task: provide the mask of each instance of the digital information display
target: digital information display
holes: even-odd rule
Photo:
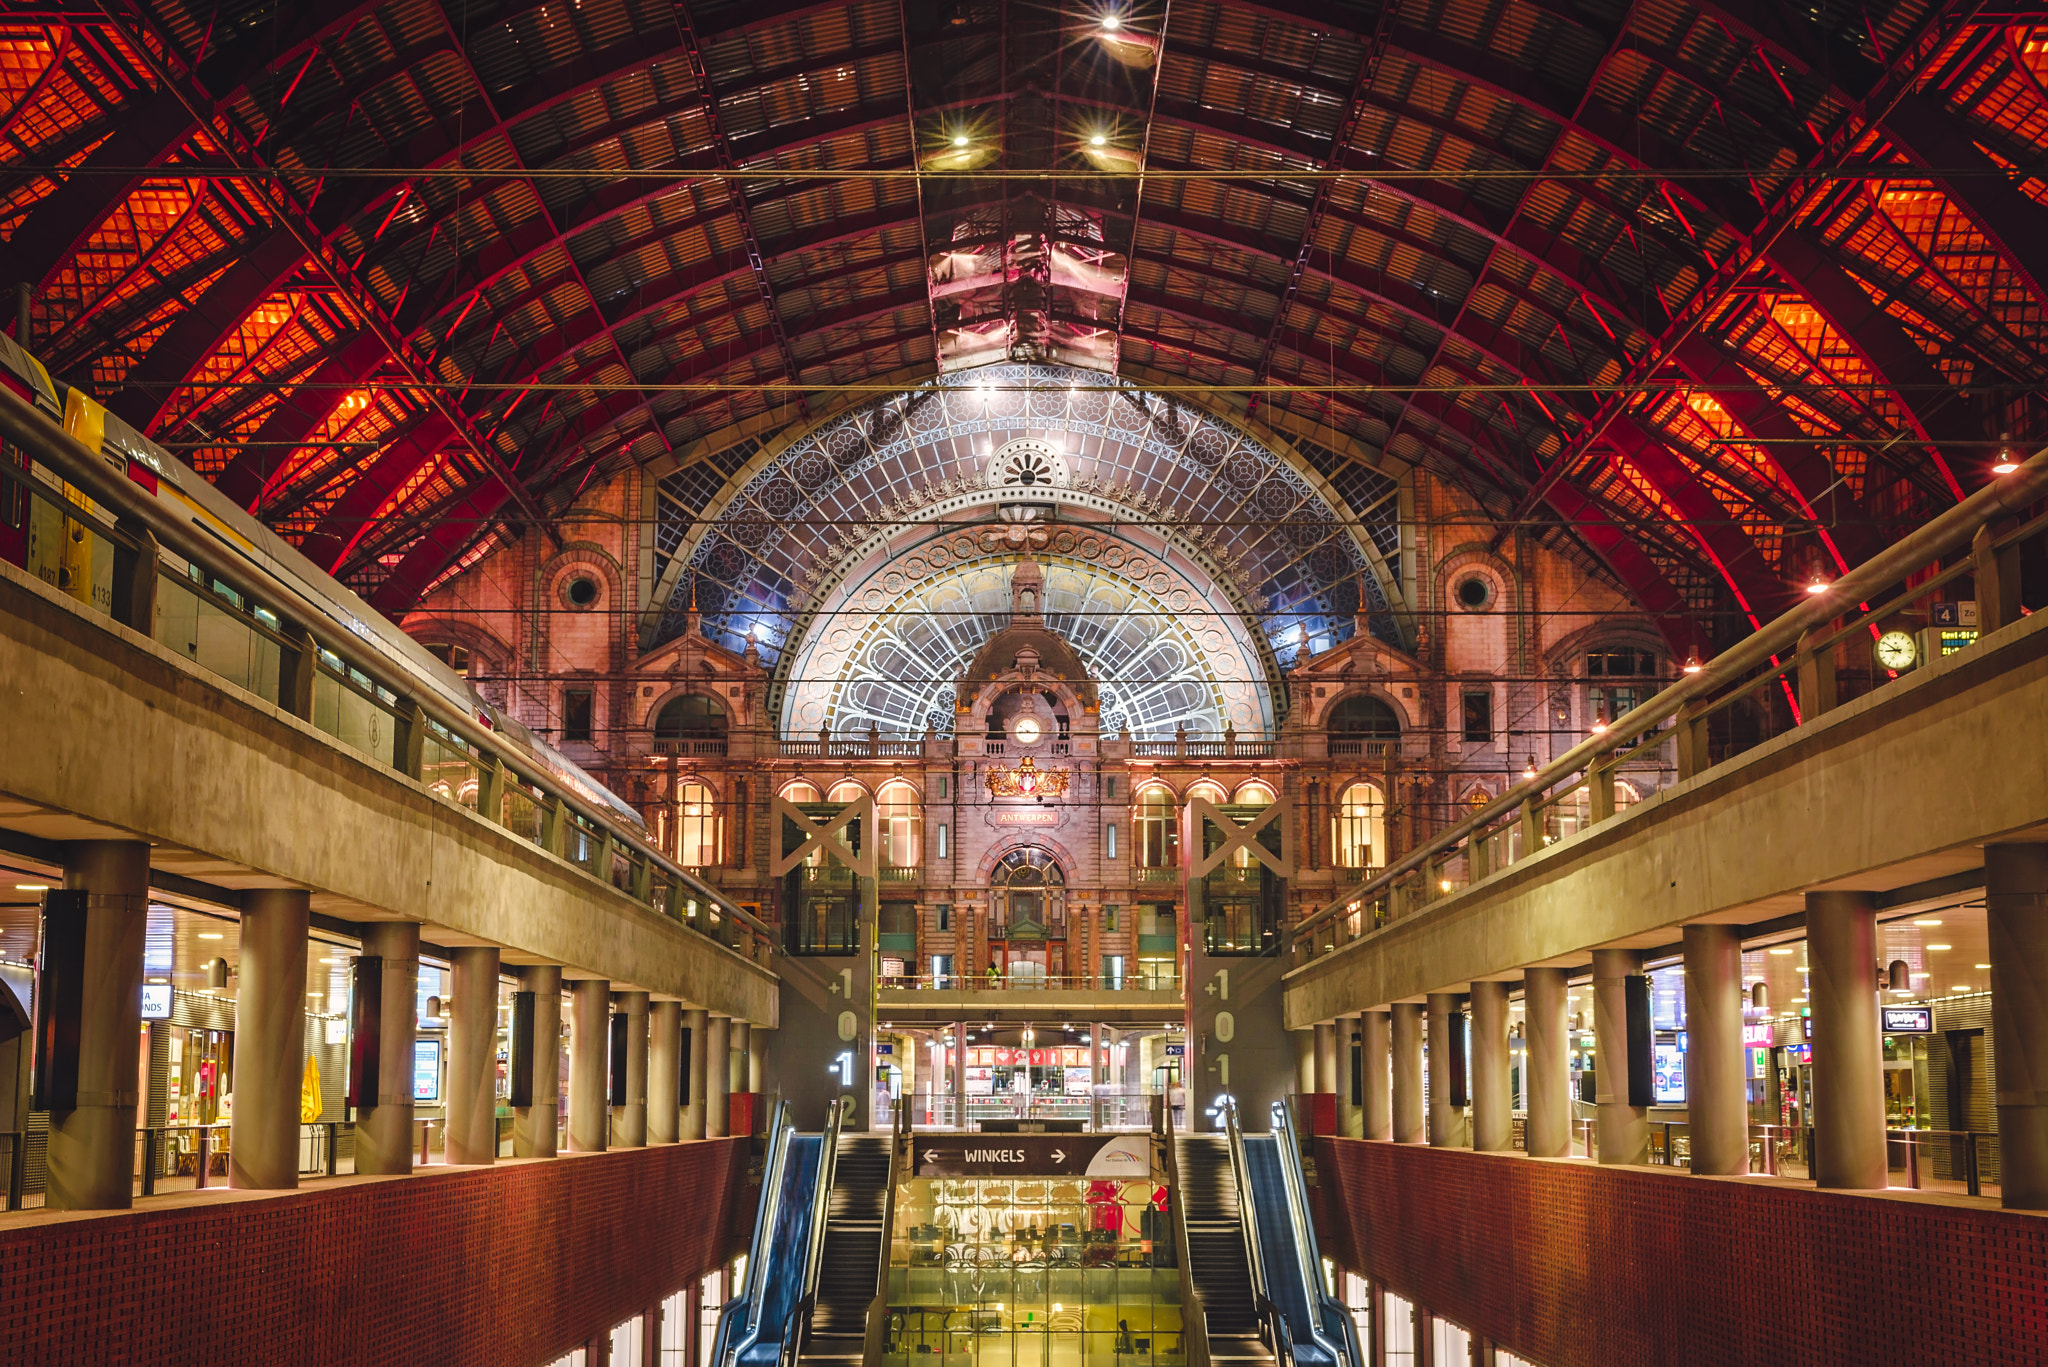
[[[438,1038],[416,1040],[414,1046],[412,1099],[417,1103],[431,1103],[440,1101],[440,1065],[442,1041]]]

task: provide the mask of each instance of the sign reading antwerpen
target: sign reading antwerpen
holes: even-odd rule
[[[1154,1174],[1151,1136],[1144,1134],[1125,1135],[1020,1135],[922,1136],[915,1146],[913,1175],[921,1177],[962,1176],[1066,1176],[1151,1179]]]

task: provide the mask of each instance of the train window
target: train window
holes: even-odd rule
[[[593,737],[594,692],[586,688],[571,688],[564,691],[562,737],[564,741],[591,741]]]
[[[597,602],[599,595],[599,588],[596,581],[586,576],[577,576],[568,581],[564,589],[565,598],[574,607],[581,609],[589,608]]]

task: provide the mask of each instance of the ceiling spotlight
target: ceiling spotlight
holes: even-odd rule
[[[1537,776],[1537,770],[1532,754],[1528,760],[1523,773],[1524,780],[1534,780]]]
[[[1819,574],[1815,574],[1807,586],[1806,593],[1817,595],[1826,591],[1828,585]]]
[[[1912,924],[1921,927],[1937,927],[1942,925],[1943,921],[1939,919],[1915,919]]]
[[[1685,674],[1696,674],[1701,671],[1702,665],[1697,656],[1697,652],[1691,652],[1682,668]]]
[[[202,932],[197,934],[197,938],[203,940],[219,940],[224,939],[224,935],[220,933]]]
[[[1452,889],[1452,883],[1448,878],[1440,880],[1440,890],[1447,893]]]
[[[2006,433],[2002,435],[2002,443],[1992,468],[1994,473],[2000,475],[2010,474],[2017,470],[2019,463],[2010,445],[2010,434]]]
[[[1603,716],[1596,716],[1593,724],[1591,728],[1592,734],[1598,735],[1605,733],[1608,728],[1606,720]]]

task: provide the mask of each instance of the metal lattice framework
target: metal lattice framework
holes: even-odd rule
[[[991,359],[1113,370],[1127,381],[1276,386],[1252,400],[1274,429],[1342,432],[1324,475],[1418,464],[1458,483],[1510,532],[1525,519],[1615,577],[1678,638],[1698,614],[1769,615],[1805,577],[1852,563],[1984,479],[1992,442],[2047,437],[2048,183],[2035,176],[2048,136],[2048,14],[1961,4],[1662,0],[1623,7],[1572,0],[1137,0],[791,2],[786,0],[101,1],[96,9],[16,6],[0,21],[0,233],[13,274],[35,285],[31,346],[392,611],[523,528],[548,525],[590,481],[638,463],[692,487],[723,483],[780,427],[805,423],[829,385],[956,373]]]

